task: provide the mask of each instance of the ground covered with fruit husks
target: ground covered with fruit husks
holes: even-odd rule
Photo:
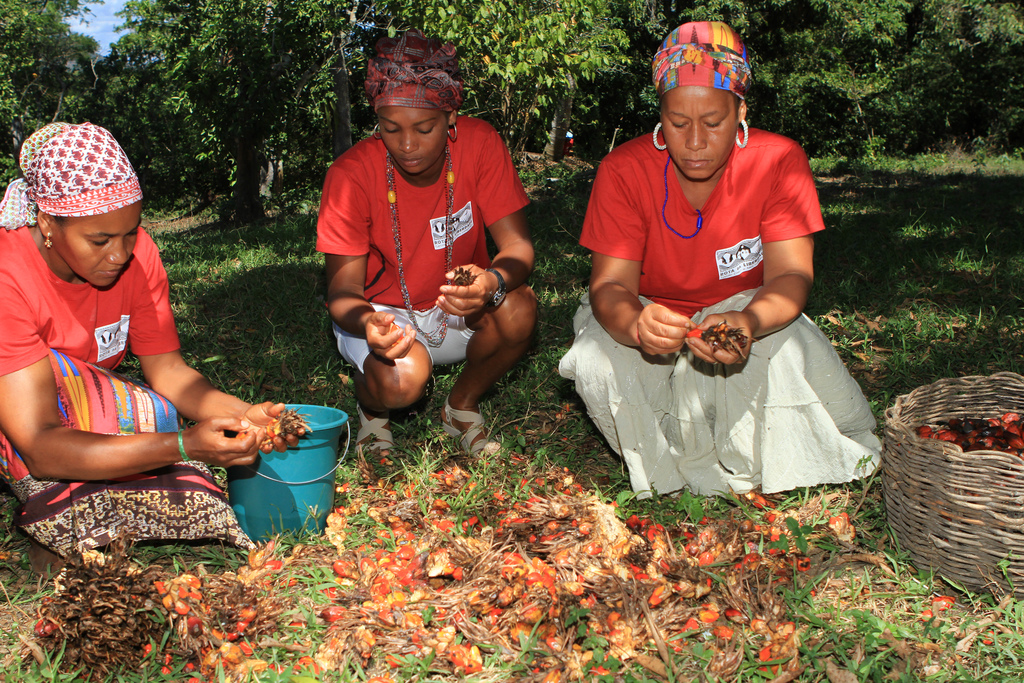
[[[63,668],[82,668],[94,678],[156,660],[167,674],[180,672],[199,680],[245,680],[271,670],[315,673],[359,671],[382,680],[407,678],[412,672],[459,676],[499,669],[521,680],[555,681],[588,679],[640,667],[646,677],[674,678],[678,653],[699,651],[709,674],[730,681],[743,662],[754,659],[766,678],[793,676],[805,666],[797,653],[803,633],[782,594],[806,585],[819,556],[817,540],[849,545],[856,535],[845,514],[831,516],[818,499],[779,515],[761,495],[747,495],[729,518],[664,525],[632,515],[624,519],[615,505],[585,491],[565,469],[521,480],[513,502],[502,490],[488,491],[465,470],[452,463],[430,477],[430,488],[380,480],[363,487],[344,487],[320,544],[295,545],[288,551],[273,541],[249,553],[248,563],[235,572],[181,571],[131,566],[124,547],[73,561],[61,576],[63,590],[41,605],[34,638],[26,643],[26,655],[64,649]],[[479,502],[472,517],[454,515],[449,499],[471,492]],[[323,603],[294,597],[296,583],[319,585]],[[323,629],[314,647],[302,632],[310,625]],[[125,638],[126,618],[133,619],[130,638]]]

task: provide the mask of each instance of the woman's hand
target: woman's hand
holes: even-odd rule
[[[653,354],[665,354],[680,351],[686,343],[688,332],[696,326],[688,317],[659,304],[650,304],[641,310],[637,323],[637,341],[640,349],[646,353]]]
[[[497,278],[493,274],[474,264],[460,266],[465,271],[469,271],[474,278],[472,283],[468,285],[443,285],[439,288],[441,293],[436,302],[437,306],[449,314],[463,317],[484,309],[491,300],[498,286]],[[454,270],[445,274],[446,279],[451,280],[456,276]]]
[[[391,360],[405,357],[412,347],[416,337],[416,333],[413,327],[407,324],[404,330],[394,322],[395,316],[390,313],[375,311],[366,318],[365,329],[365,335],[368,345],[373,353],[381,357]]]
[[[756,328],[757,322],[753,315],[745,311],[728,311],[721,314],[710,314],[701,321],[698,329],[706,330],[723,321],[731,328],[740,330],[747,338],[746,342],[742,345],[736,343],[738,351],[730,346],[723,346],[715,350],[699,336],[687,337],[686,342],[695,357],[710,363],[719,363],[730,365],[744,361],[749,354],[753,340],[753,332]]]
[[[219,417],[204,420],[184,430],[182,437],[182,446],[190,459],[221,467],[253,464],[259,453],[259,447],[266,435],[265,428],[257,426],[244,419]]]
[[[298,434],[275,435],[271,436],[267,433],[266,428],[279,417],[286,407],[284,403],[273,403],[268,401],[251,406],[245,413],[242,419],[249,422],[253,427],[264,429],[264,434],[261,439],[259,449],[266,454],[272,450],[283,452],[288,448],[298,446],[299,438],[306,432],[301,427]]]

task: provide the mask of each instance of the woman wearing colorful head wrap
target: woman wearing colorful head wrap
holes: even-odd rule
[[[767,493],[823,483],[848,481],[873,470],[881,449],[869,404],[826,338],[802,312],[813,281],[813,233],[825,228],[805,153],[791,139],[748,127],[745,96],[752,80],[745,46],[729,26],[719,22],[685,23],[667,36],[653,62],[654,82],[660,98],[660,120],[653,133],[623,144],[602,161],[594,184],[580,242],[593,253],[589,291],[575,317],[576,340],[560,364],[560,374],[574,381],[598,427],[628,465],[633,489],[643,495],[687,489],[700,494],[746,493],[759,485]],[[747,341],[717,348],[702,340],[700,331],[724,322],[744,335]]]
[[[284,404],[251,405],[219,391],[183,361],[168,296],[169,284],[155,244],[140,226],[141,192],[138,179],[122,148],[106,129],[90,124],[52,123],[31,135],[22,146],[20,164],[24,177],[8,186],[0,213],[0,321],[0,474],[21,502],[14,519],[31,537],[33,567],[39,570],[74,551],[102,546],[124,532],[136,540],[217,538],[245,547],[252,547],[204,463],[222,466],[253,463],[265,438],[265,427]],[[113,373],[129,348],[139,361],[146,386]],[[262,447],[284,449],[289,444],[278,437]],[[179,415],[197,423],[181,429]]]
[[[341,355],[355,367],[355,385],[360,420],[359,443],[385,451],[393,447],[389,411],[410,406],[425,394],[433,365],[467,361],[442,408],[442,425],[468,453],[479,453],[488,443],[478,403],[483,395],[528,350],[536,322],[536,298],[525,282],[533,268],[534,253],[523,210],[528,201],[505,144],[492,126],[480,120],[458,115],[463,86],[454,47],[413,31],[377,42],[377,56],[370,60],[365,89],[378,117],[374,134],[340,156],[327,171],[319,216],[317,249],[326,254],[329,310]],[[459,268],[469,272],[472,283],[453,282]],[[493,259],[488,255],[486,239],[489,232],[497,249]]]

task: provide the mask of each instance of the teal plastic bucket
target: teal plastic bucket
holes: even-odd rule
[[[282,533],[321,533],[326,525],[326,519],[333,506],[335,487],[334,473],[344,456],[338,457],[342,427],[347,426],[348,416],[344,411],[330,407],[289,403],[288,407],[303,415],[312,430],[299,439],[299,446],[280,452],[262,453],[252,466],[235,466],[227,468],[229,501],[242,529],[255,541],[261,541]],[[346,438],[346,454],[350,439]]]

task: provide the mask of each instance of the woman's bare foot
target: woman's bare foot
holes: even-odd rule
[[[64,559],[34,539],[30,538],[30,545],[28,553],[30,562],[31,569],[36,573],[44,576],[58,572],[64,566]]]

